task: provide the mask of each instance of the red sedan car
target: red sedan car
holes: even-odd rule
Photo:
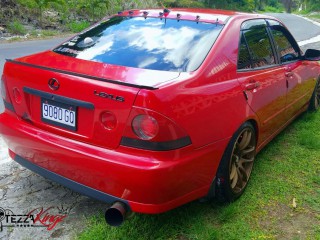
[[[6,111],[0,115],[0,132],[8,145],[10,155],[15,161],[41,175],[58,182],[78,192],[114,205],[106,213],[106,220],[113,225],[120,225],[127,211],[146,213],[161,213],[196,199],[214,196],[222,201],[232,202],[242,194],[248,182],[256,154],[287,125],[303,111],[318,109],[320,100],[320,51],[308,49],[304,55],[285,26],[277,19],[262,15],[204,9],[126,10],[105,19],[52,50],[12,60],[7,60],[2,78],[2,95]]]

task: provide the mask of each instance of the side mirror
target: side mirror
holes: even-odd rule
[[[320,52],[319,50],[311,49],[307,49],[305,53],[304,58],[306,60],[316,61],[320,61]]]

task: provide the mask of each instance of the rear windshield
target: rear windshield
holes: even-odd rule
[[[53,51],[57,53],[66,55],[81,59],[118,65],[139,68],[158,70],[173,71],[183,72],[196,70],[203,61],[215,41],[223,26],[218,24],[162,18],[126,17],[121,17],[117,16],[109,19],[84,32],[56,48]]]

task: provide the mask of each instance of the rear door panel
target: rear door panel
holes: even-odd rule
[[[274,68],[238,73],[238,79],[242,86],[247,97],[247,101],[251,108],[257,115],[260,121],[261,125],[261,141],[263,141],[273,133],[279,129],[286,121],[285,109],[286,105],[286,91],[287,91],[285,78],[284,80],[283,75],[283,71],[281,67],[274,67]],[[246,85],[251,83],[254,81],[259,85],[256,89],[250,90],[246,89]]]

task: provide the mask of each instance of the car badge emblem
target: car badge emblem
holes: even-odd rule
[[[49,79],[48,84],[50,89],[54,90],[58,90],[60,86],[60,84],[58,80],[54,78],[50,78],[52,79]]]

